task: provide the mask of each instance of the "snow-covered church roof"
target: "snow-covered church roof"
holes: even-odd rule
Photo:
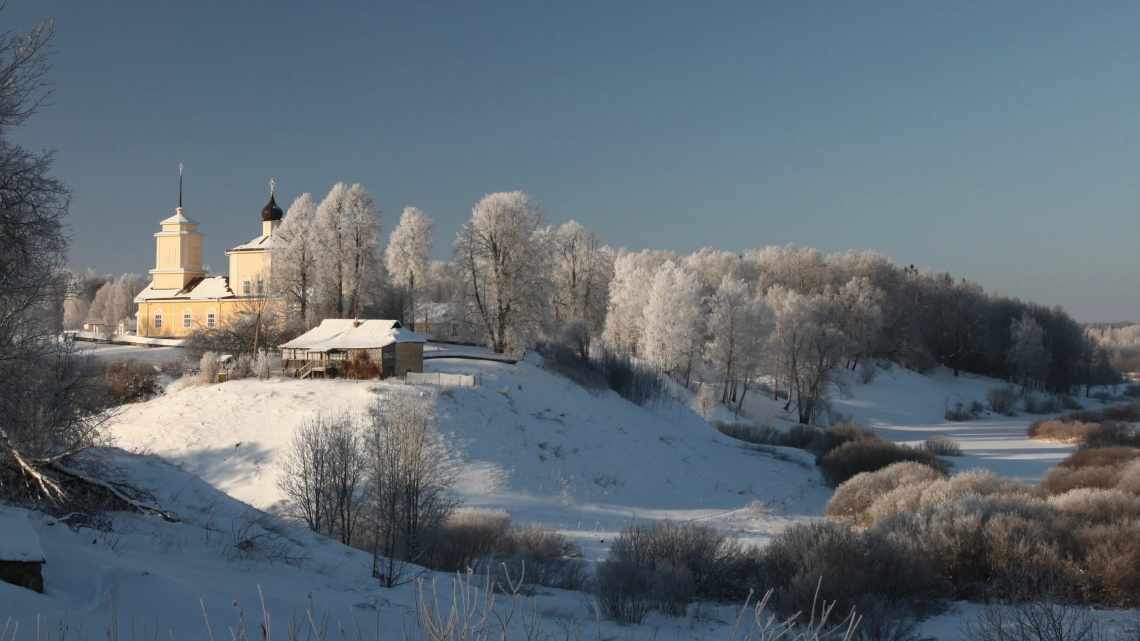
[[[405,329],[399,321],[375,319],[358,320],[352,319],[325,319],[316,327],[296,338],[281,345],[282,349],[303,349],[313,351],[323,351],[347,349],[372,349],[381,348],[394,343],[423,343],[427,340],[420,335]]]
[[[240,251],[257,250],[270,249],[272,246],[273,234],[263,234],[245,243],[232,248],[230,251]]]
[[[150,300],[169,299],[200,300],[210,300],[235,296],[228,283],[228,278],[223,276],[213,276],[211,277],[202,277],[192,280],[183,289],[155,289],[152,282],[135,297],[134,302],[138,303]]]

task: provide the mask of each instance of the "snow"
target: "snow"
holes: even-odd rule
[[[280,520],[279,464],[297,426],[314,412],[366,411],[383,391],[404,387],[404,383],[381,381],[242,379],[214,385],[183,386],[151,401],[123,406],[108,427],[117,445],[137,453],[105,448],[91,454],[124,480],[150,493],[158,505],[182,517],[174,524],[135,514],[114,514],[112,531],[75,530],[40,514],[30,520],[51,563],[46,568],[47,595],[0,585],[0,620],[40,613],[48,630],[61,620],[73,629],[102,630],[115,618],[123,625],[172,628],[176,638],[204,636],[199,597],[206,604],[216,631],[237,621],[236,599],[254,622],[259,619],[259,586],[278,631],[303,618],[310,607],[333,624],[383,630],[384,638],[399,638],[400,627],[414,620],[416,594],[412,585],[382,590],[369,577],[368,556]],[[762,452],[721,435],[693,411],[683,389],[652,408],[633,405],[609,391],[589,391],[542,367],[540,359],[525,359],[516,364],[440,357],[426,362],[428,372],[476,374],[481,387],[437,390],[438,424],[458,471],[457,491],[466,507],[505,510],[519,524],[538,524],[558,530],[578,544],[588,559],[600,559],[622,527],[637,520],[697,521],[727,530],[748,542],[761,544],[793,523],[819,517],[831,492],[821,484],[810,454],[781,447]],[[1033,478],[1070,450],[1067,446],[1027,441],[1024,430],[1034,417],[985,417],[970,423],[946,423],[941,417],[947,402],[978,400],[1000,381],[939,371],[924,375],[895,367],[881,370],[870,384],[852,380],[832,405],[895,441],[916,442],[937,433],[960,441],[967,455],[953,461],[961,469],[982,466],[1022,478]],[[703,604],[690,618],[652,617],[642,626],[620,628],[608,622],[595,623],[588,595],[543,589],[536,594],[534,607],[550,632],[564,625],[580,626],[590,638],[724,639],[733,607]],[[923,623],[921,633],[941,639],[961,639],[961,621],[979,607],[964,602]],[[782,422],[781,403],[751,392],[745,407]],[[243,537],[257,540],[253,552],[241,552],[234,544]],[[448,578],[428,573],[427,578],[448,589]],[[475,357],[486,350],[463,348]]]
[[[230,251],[258,250],[268,249],[272,248],[272,234],[263,234],[245,243],[232,248]]]
[[[152,282],[135,297],[134,302],[163,299],[210,300],[235,296],[228,283],[228,278],[224,276],[208,276],[190,282],[187,288],[177,290],[173,289],[155,289]]]
[[[345,319],[325,319],[316,327],[286,343],[282,344],[279,348],[304,349],[312,351],[326,351],[334,349],[370,349],[379,348],[395,343],[417,342],[422,343],[426,341],[424,337],[403,328],[399,321],[372,319],[363,320]]]
[[[46,559],[38,537],[28,520],[28,513],[24,510],[0,505],[0,561],[33,562],[41,562]]]
[[[178,224],[197,224],[185,216],[182,207],[177,207],[174,215],[171,216],[161,221],[159,225]]]

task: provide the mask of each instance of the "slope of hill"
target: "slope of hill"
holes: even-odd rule
[[[481,386],[471,389],[444,389],[438,396],[439,426],[459,467],[457,490],[468,506],[506,509],[517,522],[543,524],[576,539],[588,556],[598,557],[621,527],[635,519],[697,520],[731,529],[745,538],[765,539],[794,520],[820,513],[828,495],[806,453],[788,450],[783,461],[720,435],[684,404],[667,402],[646,410],[607,391],[591,392],[533,362],[504,363],[438,358],[427,363],[429,371],[478,373]],[[124,407],[110,428],[118,446],[160,455],[238,499],[265,510],[281,508],[277,479],[279,464],[297,426],[315,412],[366,411],[384,390],[403,383],[306,380],[244,380],[215,385],[186,387],[145,403]]]

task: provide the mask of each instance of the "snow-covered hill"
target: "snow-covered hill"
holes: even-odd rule
[[[745,538],[762,540],[784,528],[791,521],[820,513],[828,495],[806,453],[789,449],[783,461],[720,435],[683,403],[664,402],[655,408],[641,408],[608,391],[591,392],[533,362],[503,363],[440,358],[426,363],[429,371],[477,373],[481,385],[473,389],[446,389],[437,397],[440,427],[461,470],[457,489],[466,505],[506,509],[517,522],[543,524],[574,538],[589,556],[599,557],[619,529],[635,519],[697,520],[731,529]],[[277,487],[278,466],[297,426],[315,412],[366,411],[390,383],[331,380],[246,379],[208,386],[186,387],[147,402],[125,407],[109,428],[118,446],[161,456],[236,498],[270,511],[280,508],[281,495]]]

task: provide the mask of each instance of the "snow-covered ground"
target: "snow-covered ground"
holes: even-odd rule
[[[963,449],[963,456],[950,459],[957,470],[981,468],[1028,482],[1036,482],[1052,467],[1074,451],[1075,445],[1031,440],[1027,437],[1028,424],[1043,417],[1025,414],[1009,417],[986,412],[973,421],[952,423],[944,419],[945,410],[959,403],[968,408],[975,400],[985,405],[987,390],[1007,384],[997,379],[965,373],[955,377],[950,369],[938,368],[926,373],[920,373],[897,366],[878,367],[872,381],[864,383],[851,373],[842,374],[844,384],[837,387],[830,402],[833,411],[871,429],[881,437],[901,443],[918,444],[931,437],[944,436],[957,441]],[[782,410],[785,401],[775,401],[759,393],[746,397],[745,413],[749,418],[772,425],[787,426],[795,418]]]
[[[782,461],[719,434],[684,404],[668,403],[646,410],[608,391],[592,393],[533,362],[506,363],[440,358],[426,363],[427,371],[479,374],[480,387],[444,389],[438,396],[439,426],[460,466],[457,490],[468,506],[506,509],[517,522],[541,524],[558,530],[575,540],[591,558],[603,556],[608,542],[625,525],[636,519],[697,520],[730,529],[746,539],[764,540],[793,521],[821,513],[828,496],[807,453],[787,449]],[[117,445],[132,450],[160,455],[238,499],[264,510],[278,510],[282,498],[277,485],[278,466],[297,426],[317,412],[365,412],[385,388],[404,384],[337,380],[243,379],[216,385],[186,387],[150,401],[124,407],[109,427]]]
[[[210,386],[173,385],[164,397],[123,407],[109,427],[117,445],[131,452],[104,449],[91,455],[104,458],[118,477],[150,492],[156,502],[182,519],[172,525],[149,515],[115,514],[110,532],[70,527],[40,514],[31,517],[47,558],[45,596],[0,584],[0,623],[12,615],[30,627],[32,613],[41,614],[41,629],[56,631],[62,621],[74,639],[101,636],[117,620],[121,635],[175,632],[175,638],[203,638],[202,598],[218,633],[237,621],[236,599],[255,627],[260,617],[259,586],[278,632],[304,620],[306,609],[316,609],[331,628],[380,630],[390,639],[415,616],[415,588],[382,589],[369,577],[368,555],[316,536],[273,515],[280,507],[277,468],[297,426],[315,412],[366,411],[384,390],[403,383],[248,378]],[[579,544],[588,558],[599,559],[622,526],[638,519],[696,520],[726,529],[749,541],[762,542],[794,522],[819,516],[829,495],[806,452],[783,449],[764,454],[723,436],[692,411],[687,398],[642,409],[609,392],[590,392],[528,359],[517,364],[446,358],[427,361],[427,371],[478,374],[480,387],[436,390],[440,427],[460,468],[457,489],[467,506],[508,510],[516,522],[541,524],[559,530]],[[953,461],[960,470],[980,466],[1031,481],[1069,452],[1066,446],[1029,442],[1024,433],[1032,417],[985,417],[970,423],[947,423],[941,418],[947,404],[982,399],[995,380],[943,372],[922,375],[896,367],[881,371],[868,385],[853,380],[833,402],[834,408],[896,441],[917,442],[938,433],[959,440],[967,455]],[[549,633],[561,638],[566,630],[584,630],[583,638],[724,639],[733,608],[701,606],[699,616],[672,618],[653,615],[646,625],[623,628],[596,621],[588,595],[542,589],[534,605]],[[924,624],[924,632],[941,639],[959,639],[961,616],[976,607],[965,603]],[[746,408],[779,422],[781,404],[754,394]],[[245,538],[256,542],[246,550],[234,546]]]

